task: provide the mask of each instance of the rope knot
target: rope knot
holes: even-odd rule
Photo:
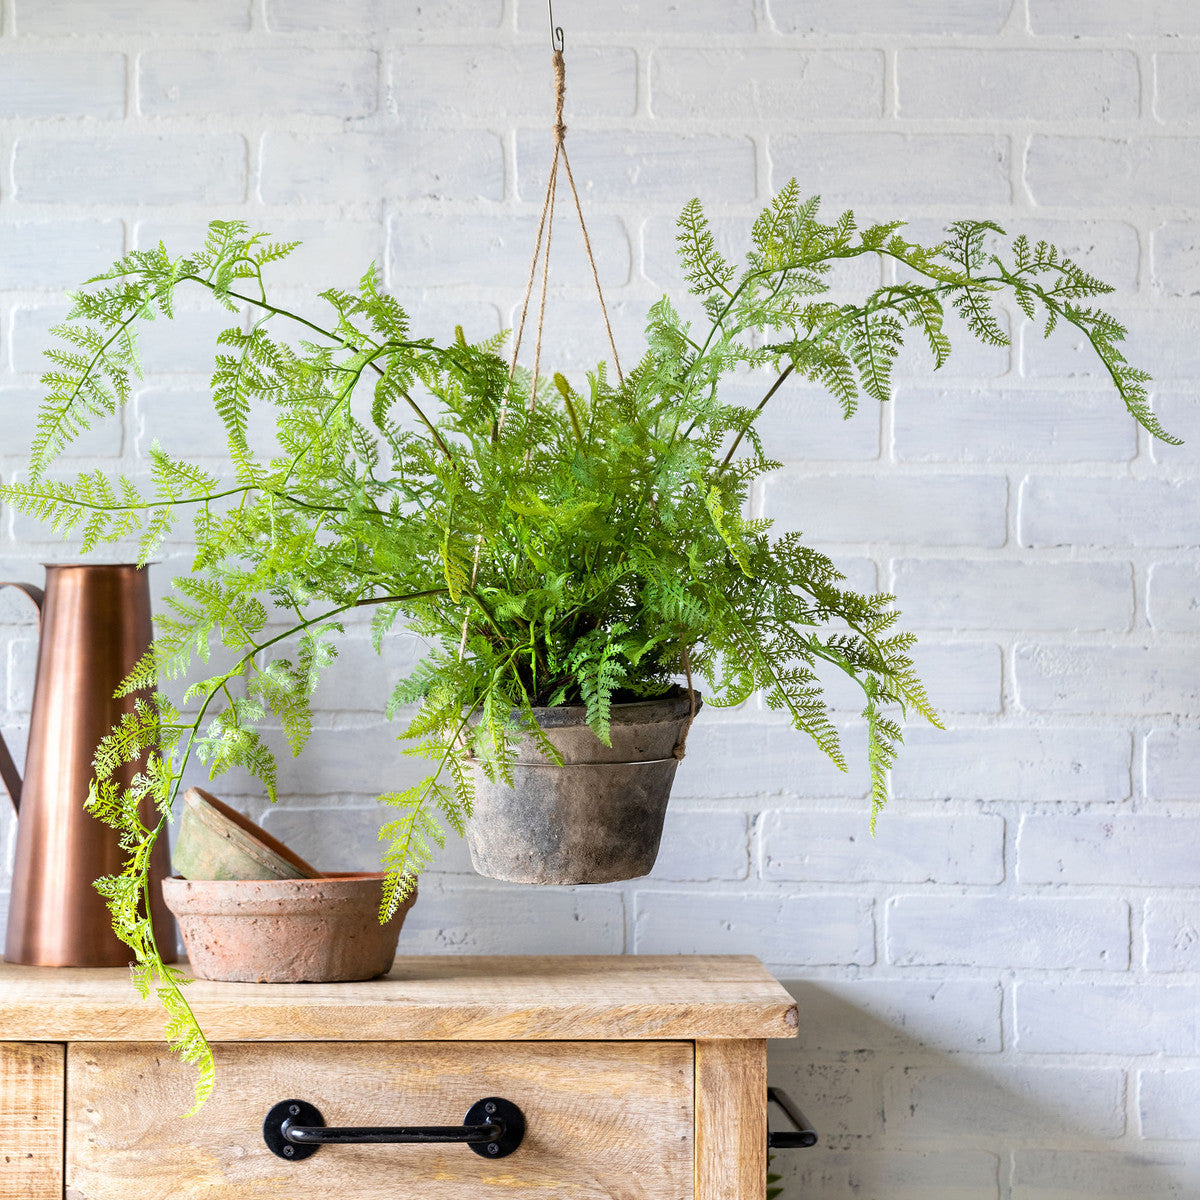
[[[555,50],[553,56],[555,80],[555,120],[554,131],[557,143],[562,143],[567,128],[563,122],[563,113],[565,94],[565,63],[563,54],[561,50]]]

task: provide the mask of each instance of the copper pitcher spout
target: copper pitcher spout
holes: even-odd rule
[[[114,935],[107,906],[92,884],[97,877],[120,873],[125,859],[115,832],[85,810],[96,747],[139,697],[114,698],[113,693],[148,648],[152,637],[148,570],[134,565],[48,565],[45,593],[32,585],[16,584],[40,606],[41,625],[25,772],[22,780],[0,738],[0,777],[18,809],[17,841],[5,950],[8,962],[45,966],[106,966],[127,964],[132,952]],[[157,882],[169,872],[165,839],[160,839],[153,852],[152,917],[163,958],[173,960],[176,929],[160,898]],[[117,778],[124,785],[146,764],[141,761],[128,764]],[[149,823],[158,820],[150,803],[142,818]]]

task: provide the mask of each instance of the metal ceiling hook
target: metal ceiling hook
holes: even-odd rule
[[[561,53],[564,49],[564,36],[562,26],[556,26],[554,20],[551,0],[548,0],[549,17],[552,37],[552,48],[556,51]]]

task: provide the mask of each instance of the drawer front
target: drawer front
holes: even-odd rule
[[[59,1044],[0,1043],[0,1200],[62,1200],[62,1151],[64,1046]]]
[[[68,1050],[66,1175],[69,1200],[186,1200],[192,1198],[400,1200],[563,1200],[693,1200],[694,1049],[688,1042],[468,1043],[325,1043],[243,1043],[215,1045],[218,1085],[196,1117],[179,1117],[190,1106],[191,1075],[153,1044],[73,1043]],[[519,1105],[528,1126],[522,1145],[509,1157],[489,1161],[462,1145],[326,1145],[302,1162],[288,1162],[270,1153],[262,1138],[263,1117],[281,1099],[304,1099],[317,1106],[328,1125],[459,1125],[476,1099],[500,1096]]]

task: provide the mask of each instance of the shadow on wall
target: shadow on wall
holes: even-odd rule
[[[1200,1160],[1187,1152],[1144,1148],[1126,1119],[1126,1073],[1120,1066],[1040,1066],[1002,1047],[994,1014],[1001,987],[997,981],[933,981],[881,980],[845,983],[783,981],[799,1005],[798,1041],[769,1043],[769,1078],[790,1093],[821,1135],[816,1148],[776,1152],[771,1168],[783,1177],[783,1200],[1120,1200],[1183,1200],[1200,1195]],[[929,1041],[923,1040],[922,1021],[928,1021]],[[772,1128],[783,1128],[772,1114]]]

